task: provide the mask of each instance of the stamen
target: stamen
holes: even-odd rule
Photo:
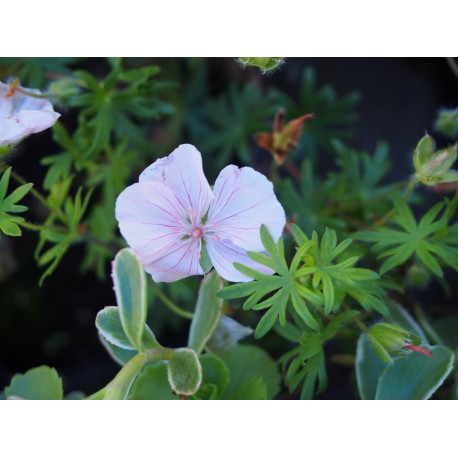
[[[15,79],[10,83],[9,87],[6,97],[10,97],[14,96],[16,90],[20,83],[19,79]]]

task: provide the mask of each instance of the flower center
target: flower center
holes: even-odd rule
[[[195,227],[191,235],[192,237],[196,238],[200,238],[202,235],[202,229],[199,227]]]

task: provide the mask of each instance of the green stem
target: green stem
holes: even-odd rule
[[[115,377],[104,389],[104,393],[103,400],[122,400],[127,398],[131,387],[137,375],[147,362],[147,355],[143,353],[139,353],[126,363],[126,364],[118,373]]]
[[[118,244],[117,243],[118,247],[112,242],[107,242],[92,235],[87,233],[85,233],[80,237],[85,241],[91,243],[93,243],[110,251],[114,254],[116,254],[119,250],[120,249],[124,247],[124,245]]]
[[[409,198],[418,181],[417,179],[413,179],[409,180],[407,188],[405,194],[404,193],[404,198],[405,198],[407,202]],[[375,225],[377,226],[381,226],[385,224],[396,212],[396,208],[393,208],[383,216]]]
[[[356,326],[364,333],[368,333],[369,331],[369,329],[358,316],[353,316],[352,319]],[[343,307],[344,309],[349,311],[354,310],[346,304],[344,302]]]
[[[145,365],[146,364],[153,361],[171,360],[175,350],[164,347],[158,347],[146,350],[146,353],[138,353],[126,363],[111,382],[103,388],[95,393],[87,397],[86,400],[122,400],[127,399],[130,390],[134,381],[138,374]]]
[[[26,90],[20,87],[18,87],[14,90],[28,96],[40,99],[48,99],[52,97],[54,95],[49,93],[38,94],[31,91]]]
[[[156,348],[151,348],[146,350],[146,352],[147,362],[158,361],[166,360],[168,361],[172,359],[174,352],[174,350],[170,348],[164,347],[158,347]]]
[[[193,313],[183,310],[174,303],[166,296],[165,295],[155,283],[151,283],[152,286],[155,291],[163,303],[172,311],[178,315],[184,318],[188,319],[192,319],[194,315]]]
[[[67,229],[59,226],[53,226],[39,225],[27,222],[28,221],[18,221],[17,224],[27,229],[35,231],[51,230],[58,231],[63,233],[67,233]]]

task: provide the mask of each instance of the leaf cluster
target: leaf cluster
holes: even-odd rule
[[[385,309],[382,299],[385,293],[384,289],[377,283],[378,274],[368,269],[354,267],[359,258],[355,256],[346,257],[342,255],[351,243],[350,238],[337,245],[337,239],[335,231],[327,229],[320,242],[315,232],[310,240],[298,227],[292,226],[297,245],[295,254],[289,266],[285,258],[283,242],[281,237],[276,245],[266,227],[261,226],[261,237],[266,253],[248,252],[249,257],[272,270],[278,274],[273,276],[260,273],[253,269],[235,262],[234,267],[255,281],[228,286],[217,294],[225,299],[248,297],[243,304],[244,310],[267,310],[256,327],[255,337],[259,338],[263,336],[274,326],[278,319],[281,326],[286,326],[288,312],[301,318],[304,329],[319,330],[322,316],[326,316],[339,311],[347,295],[367,310],[374,310],[384,313]]]
[[[12,193],[7,196],[7,192],[11,173],[11,167],[9,167],[3,174],[0,180],[0,229],[5,235],[14,236],[21,236],[21,230],[18,224],[25,219],[14,214],[26,212],[28,207],[22,205],[18,205],[18,203],[30,190],[34,185],[31,183],[25,184],[15,189]]]
[[[342,325],[360,313],[356,309],[337,313],[328,324],[320,327],[320,329],[315,331],[305,331],[301,329],[293,323],[287,323],[286,327],[276,326],[275,329],[282,337],[297,345],[281,357],[279,361],[286,369],[285,381],[288,387],[290,392],[293,392],[302,381],[301,399],[312,399],[313,395],[323,392],[327,385],[327,376],[325,358],[324,346],[326,342],[334,338],[339,331]]]
[[[418,222],[406,201],[402,196],[398,195],[393,198],[394,207],[396,212],[390,221],[390,227],[378,227],[372,230],[362,231],[355,234],[355,238],[364,241],[374,243],[372,249],[384,260],[380,268],[381,275],[406,262],[414,255],[436,276],[443,277],[442,265],[447,265],[458,271],[458,228],[457,223],[449,227],[449,215],[446,210],[439,216],[445,206],[444,202],[437,203]],[[451,209],[452,201],[447,208]]]

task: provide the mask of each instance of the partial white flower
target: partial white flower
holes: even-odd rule
[[[38,133],[54,125],[61,115],[53,110],[53,106],[48,100],[24,94],[22,90],[26,92],[41,95],[39,90],[17,87],[13,84],[7,84],[0,82],[0,147],[13,145],[32,133]]]
[[[257,263],[247,256],[246,251],[264,251],[260,236],[260,227],[264,224],[276,241],[281,235],[286,221],[285,212],[275,196],[272,183],[263,175],[249,167],[227,166],[220,172],[212,191],[203,173],[201,153],[193,146],[185,144],[180,146],[168,156],[157,160],[140,175],[139,182],[125,189],[119,196],[116,203],[116,215],[122,235],[130,246],[139,256],[146,270],[156,282],[172,282],[188,276],[205,274],[201,264],[202,250],[206,249],[214,267],[221,277],[232,282],[250,281],[251,279],[234,268],[233,263],[238,262],[268,274],[273,273],[270,269]]]

